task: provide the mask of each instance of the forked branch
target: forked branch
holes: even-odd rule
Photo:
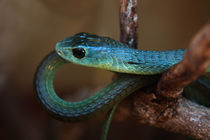
[[[210,23],[201,29],[193,39],[185,55],[183,60],[178,64],[174,66],[168,71],[163,74],[159,82],[158,81],[157,91],[151,92],[152,93],[139,92],[128,99],[120,105],[117,111],[116,118],[122,120],[129,118],[135,118],[136,122],[141,123],[145,123],[154,126],[159,127],[172,132],[179,133],[193,137],[193,138],[205,140],[210,139],[210,109],[206,107],[199,105],[188,100],[181,96],[182,91],[183,87],[195,80],[199,76],[205,72],[209,64],[210,56]],[[125,43],[132,47],[136,48],[137,44],[137,0],[121,0],[120,17],[121,42]]]

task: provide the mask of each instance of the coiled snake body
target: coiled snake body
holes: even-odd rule
[[[76,121],[86,119],[97,114],[108,110],[118,103],[128,95],[142,87],[155,82],[156,74],[159,74],[167,70],[175,64],[181,61],[185,50],[154,51],[146,51],[133,49],[124,44],[107,37],[101,37],[96,35],[85,33],[79,33],[60,41],[56,45],[56,49],[45,58],[38,67],[35,77],[34,84],[38,99],[47,111],[51,113],[55,118],[67,121]],[[60,68],[64,64],[69,63],[69,62],[90,67],[100,68],[120,73],[126,73],[124,74],[119,74],[118,78],[110,84],[94,95],[81,101],[75,102],[68,102],[63,100],[57,96],[53,88],[53,81],[56,70]]]

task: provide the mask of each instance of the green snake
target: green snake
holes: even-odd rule
[[[182,50],[154,51],[147,51],[134,49],[124,44],[107,37],[101,37],[93,34],[85,33],[79,33],[60,41],[56,45],[56,49],[47,56],[46,56],[37,69],[35,76],[34,84],[38,99],[46,110],[56,118],[65,121],[77,121],[87,119],[98,114],[109,110],[127,96],[137,90],[147,85],[154,83],[158,76],[157,74],[160,74],[167,70],[175,64],[181,61],[186,50]],[[118,74],[118,78],[97,93],[84,100],[75,102],[68,102],[58,97],[53,88],[53,82],[56,71],[63,65],[69,62],[85,66],[99,68],[115,72]]]

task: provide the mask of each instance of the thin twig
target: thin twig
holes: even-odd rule
[[[124,43],[133,48],[137,48],[137,17],[137,0],[120,0],[120,9],[119,14],[120,20],[120,40],[123,44]],[[118,105],[116,105],[108,112],[106,120],[102,131],[101,140],[103,140],[107,139],[109,129],[112,118],[113,115]],[[113,79],[115,79],[117,76],[118,75],[114,75]]]
[[[121,42],[126,44],[133,48],[137,48],[137,32],[138,24],[137,19],[138,21],[137,8],[137,0],[120,0],[120,33],[120,40]]]

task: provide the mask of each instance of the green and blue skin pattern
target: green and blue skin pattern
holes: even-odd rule
[[[152,51],[148,51],[133,49],[126,45],[107,37],[102,37],[87,33],[79,33],[60,41],[56,45],[56,49],[47,56],[46,56],[37,69],[35,76],[34,84],[38,99],[46,110],[55,118],[65,121],[78,121],[87,119],[98,114],[109,110],[127,96],[137,90],[143,87],[154,83],[161,73],[167,70],[175,64],[181,61],[186,50],[184,50]],[[53,88],[53,82],[56,71],[65,64],[71,62],[80,65],[91,67],[99,68],[115,72],[118,74],[118,78],[114,81],[102,89],[102,90],[90,97],[81,101],[71,102],[66,101],[58,97]]]

